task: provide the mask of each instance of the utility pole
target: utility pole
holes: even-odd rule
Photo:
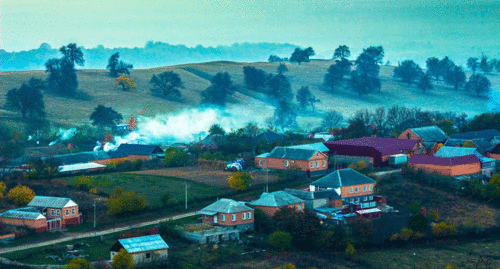
[[[188,186],[186,182],[185,187],[185,208],[187,211],[187,194],[188,196],[187,192]]]
[[[266,169],[266,192],[268,192],[268,179],[269,181],[268,175],[269,169]]]
[[[93,221],[94,233],[96,233],[96,206],[95,199],[93,204],[94,212]]]

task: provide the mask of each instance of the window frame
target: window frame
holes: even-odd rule
[[[369,187],[369,191],[372,191],[373,189],[372,185],[370,183]]]
[[[243,213],[243,215],[242,220],[246,220],[246,213]]]
[[[259,160],[259,166],[263,167],[261,166],[263,166],[263,161],[261,160]]]
[[[232,220],[233,222],[236,221],[236,214],[232,214]]]
[[[350,187],[350,192],[352,195],[353,191],[353,187]]]
[[[313,168],[314,168],[314,161],[312,161],[310,167]]]
[[[221,221],[224,222],[225,222],[225,214],[221,214]]]
[[[251,212],[248,212],[248,218],[250,221],[251,217]]]
[[[367,186],[365,186],[367,185],[363,186],[363,192],[366,192],[367,190]]]
[[[75,207],[74,209],[73,207],[71,213],[72,211],[72,215],[75,215],[76,213]]]
[[[51,209],[50,214],[51,216],[55,216],[55,210],[53,209]]]
[[[56,216],[60,216],[61,214],[60,215],[60,210],[56,210]]]
[[[323,160],[323,167],[326,167],[326,162],[327,161]]]
[[[355,187],[355,193],[358,193],[359,191],[359,187]]]
[[[69,216],[69,209],[65,209],[65,216]]]
[[[289,160],[285,160],[285,167],[289,167]]]

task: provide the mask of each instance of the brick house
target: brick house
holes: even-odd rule
[[[208,206],[200,210],[198,213],[202,215],[202,223],[211,223],[214,225],[229,227],[232,227],[241,231],[254,230],[254,209],[243,204],[245,203],[234,201],[234,200],[222,198]]]
[[[355,202],[366,201],[371,201],[373,198],[376,181],[350,168],[340,169],[333,172],[311,183],[309,187],[310,191],[335,190],[340,197],[345,201]],[[370,199],[366,199],[367,197],[371,197]]]
[[[431,142],[444,143],[448,138],[447,134],[438,127],[434,125],[435,126],[430,126],[414,128],[409,128],[402,132],[397,138],[400,139],[407,139],[418,140],[422,142]]]
[[[144,161],[148,161],[160,155],[164,154],[164,152],[159,146],[155,145],[132,144],[122,144],[115,150],[114,154],[122,156],[128,156],[128,161],[134,161],[140,159]]]
[[[339,208],[343,206],[343,202],[342,199],[336,191],[332,189],[331,190],[313,191],[305,190],[289,189],[285,189],[284,191],[304,201],[304,208],[313,210],[317,208],[328,207]]]
[[[429,173],[437,173],[446,176],[460,176],[464,175],[477,174],[481,173],[481,164],[479,159],[476,155],[472,154],[470,155],[455,157],[445,157],[427,156],[417,155],[410,157],[409,162],[408,160],[409,167],[414,169],[423,170]]]
[[[32,207],[25,207],[23,208],[12,209],[2,213],[0,213],[0,222],[10,225],[19,226],[25,226],[33,229],[37,233],[44,232],[48,229],[46,217],[36,209]]]
[[[69,225],[75,225],[80,224],[82,220],[79,212],[78,205],[74,201],[69,198],[58,197],[42,196],[35,196],[28,204],[29,207],[35,208],[43,214],[48,220],[53,219],[61,219],[61,227],[63,228]]]
[[[295,167],[302,171],[313,171],[328,170],[328,156],[317,149],[305,147],[301,148],[285,147],[276,147],[269,153],[261,154],[255,158],[255,165],[257,168],[286,169]]]
[[[481,165],[481,174],[487,177],[491,177],[496,170],[496,160],[488,157],[483,157],[479,151],[475,148],[461,147],[457,147],[443,146],[436,152],[434,156],[439,157],[443,157],[448,158],[465,156],[470,155],[474,155],[478,157],[480,161]]]
[[[361,159],[374,167],[384,166],[388,165],[388,160],[391,155],[400,154],[402,153],[411,155],[416,154],[421,154],[425,153],[425,148],[418,140],[407,140],[392,138],[365,137],[361,138],[335,141],[323,143],[329,148],[330,163],[333,163],[337,166],[347,166],[352,163],[359,162]]]
[[[286,192],[282,191],[278,191],[270,193],[263,192],[260,198],[254,201],[247,204],[254,208],[263,210],[266,215],[270,218],[281,208],[285,207],[289,207],[294,208],[298,211],[303,211],[305,206],[304,200],[298,198]]]
[[[112,260],[115,255],[123,248],[130,254],[132,255],[134,265],[142,264],[166,259],[168,256],[168,251],[169,247],[160,235],[150,235],[148,236],[144,236],[136,237],[132,238],[120,239],[110,248],[110,259]]]

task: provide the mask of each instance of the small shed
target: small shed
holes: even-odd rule
[[[110,259],[112,260],[115,255],[123,248],[130,254],[132,255],[134,264],[135,265],[148,262],[166,259],[168,256],[168,249],[169,247],[160,235],[150,235],[148,236],[135,237],[133,238],[119,239],[110,249]]]

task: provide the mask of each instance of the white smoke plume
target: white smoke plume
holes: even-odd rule
[[[74,128],[67,129],[59,128],[59,129],[56,135],[58,138],[55,140],[49,143],[49,146],[52,146],[56,144],[61,141],[65,141],[71,139],[75,134],[77,130]]]
[[[489,93],[489,98],[487,106],[488,110],[488,111],[496,113],[500,112],[500,87],[498,86],[494,87],[492,87]]]
[[[114,140],[105,144],[103,149],[106,151],[114,150],[121,144],[125,143],[170,145],[177,142],[190,143],[205,137],[210,127],[214,124],[219,124],[227,133],[232,129],[243,127],[248,121],[248,114],[242,115],[236,115],[217,109],[210,108],[208,109],[197,109],[187,110],[177,114],[159,115],[153,118],[143,117],[137,117],[137,125],[135,130],[122,137],[114,137]]]

